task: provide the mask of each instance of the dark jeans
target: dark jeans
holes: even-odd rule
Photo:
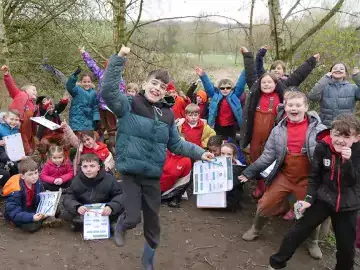
[[[355,251],[354,245],[356,236],[356,223],[357,211],[336,212],[328,205],[318,200],[310,207],[306,210],[303,217],[297,221],[284,238],[282,243],[278,252],[270,257],[270,265],[276,269],[281,269],[286,267],[286,263],[290,259],[297,249],[310,235],[318,226],[330,216],[334,230],[336,241],[337,252],[336,254],[337,262],[335,270],[353,270]]]
[[[122,185],[124,197],[123,198],[123,203],[125,211],[120,215],[117,226],[117,229],[121,231],[125,231],[136,227],[141,221],[141,211],[142,209],[144,222],[143,223],[144,236],[150,247],[154,249],[158,246],[160,238],[160,230],[159,213],[161,201],[161,195],[159,179],[144,177],[146,176],[136,175],[122,174]]]
[[[229,137],[233,139],[234,141],[236,140],[236,136],[237,124],[229,126],[220,126],[220,125],[216,123],[214,127],[214,129],[216,133],[216,135],[219,135],[223,137],[223,140],[227,140]]]
[[[65,189],[70,187],[71,183],[71,181],[69,181],[61,185],[50,184],[44,181],[42,182],[45,190],[54,191],[58,191],[60,188]]]
[[[18,226],[20,229],[26,232],[33,233],[41,229],[42,223],[42,221],[38,221],[40,222],[26,223],[28,224],[22,224]]]

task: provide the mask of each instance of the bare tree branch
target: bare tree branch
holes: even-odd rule
[[[255,47],[254,48],[253,31],[253,19],[255,3],[256,0],[251,0],[250,18],[249,29],[249,40],[250,46],[252,51],[254,51]]]
[[[130,30],[126,36],[126,38],[124,42],[124,45],[126,45],[137,28],[140,21],[142,15],[143,5],[143,0],[140,0],[139,11],[137,19],[133,26],[134,27]]]
[[[301,10],[295,12],[290,15],[292,16],[299,13],[312,10],[314,9],[318,9],[322,10],[331,11],[332,9],[320,7],[307,7],[309,8],[305,8]],[[337,11],[336,12],[336,13],[340,13],[345,14],[350,16],[359,18],[360,17],[360,13],[354,14],[355,13],[351,13],[344,11],[339,10]]]
[[[285,21],[291,16],[293,11],[296,9],[299,4],[301,0],[297,0],[294,5],[290,8],[286,15],[284,16],[283,21]]]

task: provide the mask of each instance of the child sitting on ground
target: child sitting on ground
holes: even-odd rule
[[[200,109],[198,105],[192,103],[187,105],[185,109],[185,119],[178,119],[177,123],[179,132],[184,135],[186,141],[193,143],[201,147],[206,148],[208,141],[210,137],[216,135],[215,131],[204,121],[200,117]]]
[[[88,210],[85,205],[88,204],[105,203],[106,205],[102,213],[103,216],[109,216],[112,230],[114,230],[118,216],[122,213],[122,207],[121,203],[122,191],[120,183],[116,180],[114,176],[107,173],[101,166],[101,161],[97,155],[93,154],[83,154],[80,159],[80,165],[81,169],[73,180],[64,197],[63,205],[64,207],[64,212],[60,214],[66,221],[71,222],[71,228],[75,231],[80,230],[83,226],[83,219],[84,215]]]
[[[60,188],[65,189],[69,187],[74,176],[73,169],[69,159],[66,158],[64,148],[61,146],[51,146],[48,151],[48,156],[49,158],[45,164],[41,172],[40,177],[43,183],[44,189],[51,191],[58,191]]]
[[[134,83],[129,83],[128,85],[127,83],[126,90],[126,95],[129,96],[134,96],[138,94],[139,92],[139,88],[138,84]]]
[[[18,163],[19,174],[11,177],[2,190],[3,196],[6,196],[5,217],[10,223],[23,230],[31,233],[39,230],[45,217],[44,215],[40,213],[36,214],[36,210],[40,200],[39,193],[44,191],[44,187],[39,179],[38,166],[36,162],[30,158],[26,158]]]
[[[208,124],[212,127],[214,127],[216,134],[223,136],[224,140],[230,137],[235,140],[237,128],[243,123],[242,111],[242,107],[239,99],[245,89],[245,71],[242,72],[235,86],[231,80],[227,79],[221,79],[218,84],[218,87],[214,87],[206,73],[200,68],[196,68],[196,72],[200,77],[207,95],[211,100],[209,110]]]
[[[299,213],[303,215],[290,230],[284,238],[277,253],[271,256],[269,270],[285,268],[288,260],[290,260],[298,247],[305,241],[312,231],[330,216],[336,240],[337,251],[336,256],[337,260],[335,270],[350,270],[354,269],[356,229],[356,221],[357,213],[360,208],[359,194],[360,186],[360,151],[359,144],[356,137],[360,132],[360,123],[356,116],[349,114],[338,115],[331,125],[331,130],[327,130],[317,136],[317,144],[315,148],[307,190],[305,198],[299,201],[300,206]]]
[[[172,107],[172,110],[174,114],[175,119],[184,118],[185,118],[185,107],[191,103],[191,101],[182,91],[178,91],[175,86],[173,82],[169,82],[166,89],[167,93],[166,92],[167,96],[170,96],[175,99],[175,103]]]
[[[36,125],[29,119],[34,116],[36,108],[35,100],[37,96],[37,91],[35,86],[29,84],[24,86],[20,89],[16,86],[14,81],[12,77],[9,72],[8,67],[4,65],[1,69],[4,73],[4,80],[10,96],[13,100],[9,107],[9,110],[17,110],[20,114],[20,119],[21,123],[20,130],[26,156],[27,155],[32,155],[35,149],[35,142],[34,135],[36,131]]]

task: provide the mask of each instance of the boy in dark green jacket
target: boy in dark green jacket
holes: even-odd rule
[[[116,143],[116,168],[122,174],[124,198],[123,204],[125,209],[124,213],[119,217],[115,234],[115,241],[118,246],[123,246],[125,242],[125,235],[126,231],[135,227],[141,220],[141,210],[143,211],[144,221],[144,234],[146,242],[142,259],[142,265],[144,269],[153,269],[153,262],[154,254],[159,242],[160,235],[159,212],[161,200],[160,186],[159,182],[166,156],[166,149],[178,155],[189,157],[194,160],[208,160],[214,156],[193,144],[183,141],[179,136],[174,120],[174,116],[169,104],[163,100],[169,80],[168,71],[158,70],[150,72],[143,86],[146,93],[128,97],[118,92],[118,88],[129,48],[123,47],[118,54],[111,57],[104,76],[101,94],[105,102],[118,118],[118,129]]]

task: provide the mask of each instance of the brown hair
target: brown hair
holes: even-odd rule
[[[342,64],[345,68],[345,71],[346,75],[345,79],[347,79],[349,74],[348,73],[348,69],[346,65],[347,64],[345,64],[341,62],[337,63],[334,63],[330,68],[329,72],[332,72],[333,67],[338,64]]]
[[[237,157],[238,153],[238,151],[236,145],[232,143],[224,143],[220,146],[222,147],[220,148],[227,147],[233,150],[233,157]]]
[[[51,145],[48,150],[48,155],[50,158],[53,154],[58,153],[63,153],[61,154],[65,155],[65,152],[63,146],[55,145]]]
[[[168,84],[170,80],[170,77],[168,71],[164,70],[154,70],[149,73],[147,77],[147,81],[152,80],[150,79],[155,79],[160,81],[166,84]]]
[[[302,98],[304,102],[305,105],[308,106],[308,100],[307,96],[303,92],[295,91],[286,91],[284,95],[284,101],[287,102],[288,100],[298,98]],[[286,97],[286,101],[285,101],[285,97]]]
[[[126,85],[126,91],[132,89],[130,90],[135,90],[138,94],[139,90],[139,88],[138,84],[134,83],[130,83]]]
[[[91,73],[87,72],[83,73],[82,73],[80,77],[80,81],[82,81],[84,77],[89,77],[92,83],[93,81],[93,75]]]
[[[87,136],[95,139],[95,132],[92,130],[84,130],[86,131],[81,131],[80,134],[80,140],[83,141],[84,137]]]
[[[356,135],[360,135],[360,121],[355,115],[348,113],[343,113],[345,114],[341,114],[335,118],[331,125],[331,129],[337,131],[341,134],[339,135],[350,136],[351,134],[351,130],[355,130]]]
[[[232,80],[226,78],[224,79],[220,79],[218,82],[218,86],[219,88],[223,85],[229,84],[233,89],[234,85],[234,84]]]
[[[190,103],[190,104],[186,106],[185,111],[186,114],[190,113],[197,112],[199,113],[200,111],[200,107],[197,105],[193,103]]]
[[[221,146],[223,142],[223,140],[222,136],[218,135],[213,135],[215,136],[211,136],[208,141],[207,146],[208,147],[212,146],[221,147]]]
[[[284,72],[286,71],[286,65],[284,61],[280,60],[277,60],[273,62],[270,67],[270,71],[273,70],[275,70],[278,65],[282,65],[280,66],[282,67]]]
[[[20,114],[18,110],[14,109],[12,109],[8,110],[5,114],[7,116],[9,116],[10,113],[14,115],[15,115],[20,118]]]
[[[84,161],[90,162],[94,161],[98,163],[100,165],[101,165],[101,161],[99,157],[96,155],[92,153],[88,153],[90,154],[85,154],[81,155],[80,160],[80,164],[81,166]]]
[[[272,77],[271,78],[274,82],[276,84],[278,83],[278,79],[277,78],[274,74],[267,72],[265,73],[264,74],[260,76],[259,81],[259,85],[261,85],[261,82],[264,77],[268,76]]]
[[[28,158],[21,160],[18,164],[18,169],[20,174],[25,174],[26,172],[38,170],[38,165],[34,160],[30,158]]]

